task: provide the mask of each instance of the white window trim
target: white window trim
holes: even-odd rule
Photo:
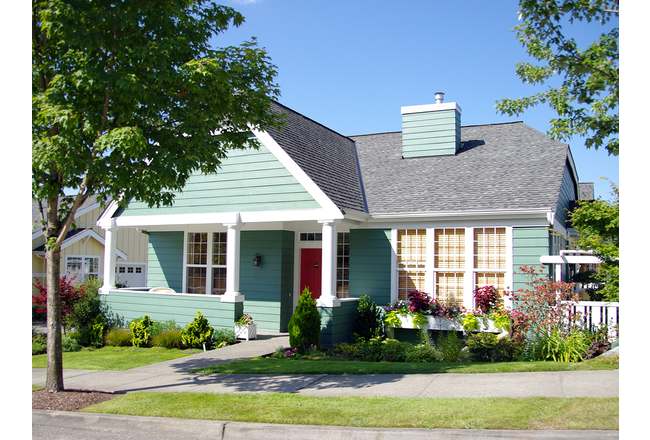
[[[84,281],[87,275],[96,275],[98,278],[102,276],[101,267],[101,256],[97,255],[87,255],[75,254],[65,255],[64,267],[63,265],[65,275],[72,275],[72,273],[68,271],[68,263],[69,259],[74,258],[81,258],[82,260],[80,278],[77,278],[77,281],[82,282]],[[85,259],[92,259],[97,259],[97,272],[89,273],[88,274],[84,272],[84,266]]]
[[[183,292],[188,293],[188,268],[193,267],[206,268],[206,291],[205,295],[214,295],[212,287],[213,280],[212,271],[213,268],[225,268],[228,273],[228,269],[227,264],[221,265],[214,265],[210,264],[212,260],[213,252],[212,246],[213,244],[213,234],[218,233],[226,233],[226,231],[220,230],[192,230],[184,232],[183,249],[183,264],[182,287]],[[189,239],[189,233],[207,233],[208,237],[206,260],[207,265],[193,264],[188,264],[187,259]]]
[[[474,227],[446,225],[438,225],[434,227],[424,227],[413,225],[401,227],[395,227],[391,229],[391,302],[398,300],[398,288],[397,245],[398,230],[407,229],[427,229],[426,243],[427,249],[425,268],[425,292],[431,294],[435,293],[435,272],[442,271],[464,272],[463,305],[470,310],[474,309],[473,298],[475,274],[479,272],[497,272],[504,273],[504,282],[506,291],[512,289],[514,280],[513,263],[513,226],[487,224],[483,226],[476,226],[476,228],[504,228],[506,244],[505,269],[501,270],[493,270],[475,269],[474,264]],[[465,269],[435,269],[432,263],[434,259],[434,229],[465,229]],[[505,307],[511,306],[511,302],[508,298],[504,298]]]

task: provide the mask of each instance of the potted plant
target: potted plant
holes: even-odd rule
[[[247,314],[242,314],[239,318],[234,324],[235,334],[237,339],[244,339],[248,341],[250,338],[257,339],[257,325],[251,316]]]

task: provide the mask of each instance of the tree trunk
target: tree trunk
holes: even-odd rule
[[[64,391],[63,378],[62,351],[62,338],[61,329],[62,325],[61,310],[60,285],[60,249],[47,250],[47,349],[47,365],[46,390],[50,392]]]
[[[47,369],[45,389],[49,392],[59,392],[64,390],[63,379],[62,348],[62,338],[61,331],[62,323],[60,285],[60,245],[51,242],[57,239],[61,229],[58,220],[58,196],[48,200],[47,212],[46,249],[46,276],[47,298]]]

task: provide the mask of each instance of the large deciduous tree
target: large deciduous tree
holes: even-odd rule
[[[569,37],[571,26],[577,22],[584,22],[597,26],[611,27],[613,22],[618,20],[619,0],[522,0],[519,4],[519,14],[524,23],[514,28],[520,42],[526,50],[527,54],[540,63],[536,64],[524,62],[516,64],[516,74],[523,82],[540,85],[561,79],[561,85],[529,96],[516,99],[509,98],[497,101],[496,108],[500,114],[519,115],[529,108],[541,104],[548,104],[559,116],[551,120],[549,134],[556,139],[567,141],[575,135],[584,136],[586,148],[604,146],[610,154],[619,155],[619,120],[618,113],[619,91],[619,30],[617,25],[601,35],[584,49],[580,48],[575,38]]]
[[[125,203],[130,197],[141,200],[152,206],[171,205],[174,191],[180,190],[193,171],[216,172],[228,149],[258,146],[248,138],[251,126],[258,129],[281,125],[281,121],[270,112],[270,101],[280,94],[275,82],[276,70],[264,49],[258,47],[254,39],[237,47],[214,49],[208,44],[210,38],[245,20],[236,10],[204,0],[32,0],[32,96],[33,102],[32,197],[41,202],[42,226],[46,238],[47,280],[48,363],[46,389],[52,392],[63,390],[59,281],[61,244],[70,228],[77,209],[90,195],[97,194],[103,204],[112,199]],[[75,195],[66,196],[63,188],[75,188]]]

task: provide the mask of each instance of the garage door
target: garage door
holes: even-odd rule
[[[116,263],[116,283],[121,287],[146,287],[146,265],[143,263]]]

